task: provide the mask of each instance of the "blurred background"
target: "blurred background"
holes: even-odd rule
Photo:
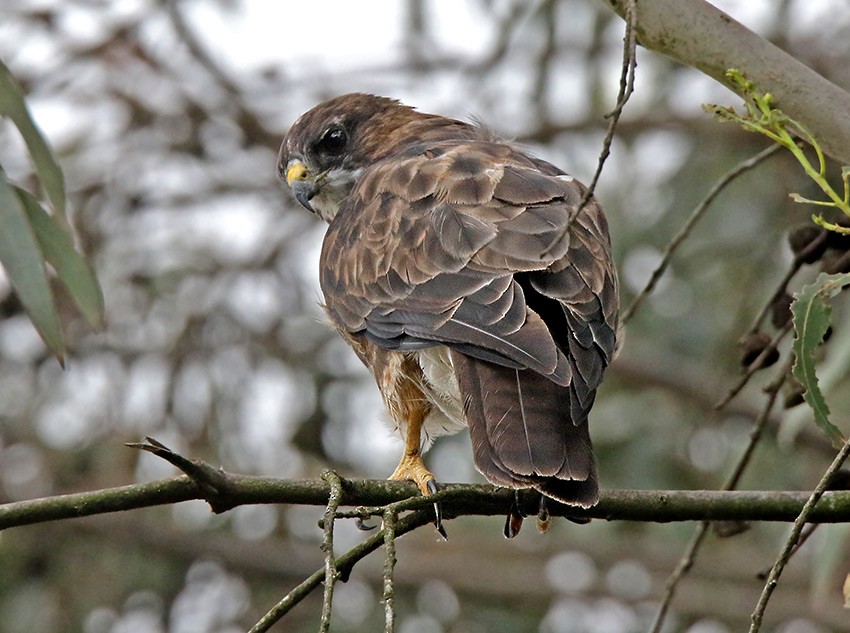
[[[46,352],[3,276],[0,286],[0,502],[146,481],[176,474],[167,463],[122,446],[149,434],[182,453],[234,471],[282,477],[315,477],[328,465],[347,477],[387,477],[402,447],[388,429],[373,379],[321,319],[317,278],[318,252],[325,226],[298,206],[276,179],[275,152],[291,121],[324,98],[356,90],[392,96],[428,112],[480,120],[586,182],[592,177],[618,87],[624,25],[602,2],[459,0],[279,3],[256,0],[4,0],[0,9],[0,54],[27,92],[28,104],[64,166],[78,240],[95,265],[105,291],[108,326],[94,334],[68,311],[71,355],[64,371]],[[737,342],[790,264],[787,229],[809,219],[810,211],[788,200],[788,191],[816,195],[790,156],[778,154],[728,187],[677,254],[658,288],[629,323],[625,346],[600,393],[591,421],[603,488],[718,488],[743,449],[751,423],[764,404],[763,386],[778,368],[760,373],[741,395],[718,414],[711,407],[740,376]],[[318,507],[243,507],[215,517],[201,501],[168,507],[12,529],[0,535],[0,632],[225,633],[245,630],[284,594],[322,564]],[[427,527],[398,541],[397,600],[400,633],[645,632],[671,573],[696,525],[558,522],[546,536],[529,525],[514,541],[504,541],[500,518],[464,518],[448,523],[449,543]],[[626,306],[645,283],[671,237],[720,176],[767,145],[762,138],[712,120],[700,104],[740,105],[739,98],[696,71],[639,48],[636,91],[628,104],[596,194],[607,211]],[[744,629],[763,583],[755,574],[773,562],[789,526],[759,525],[731,539],[712,536],[677,594],[666,632],[723,633]],[[850,8],[844,0],[717,0],[713,3],[845,89],[850,87]],[[790,564],[768,609],[765,630],[786,633],[850,631],[840,587],[848,569],[843,526],[821,528]],[[812,489],[834,454],[802,408],[777,409],[741,486],[754,489]],[[337,586],[333,631],[355,633],[383,629],[379,555],[358,565],[348,583]],[[850,326],[846,301],[836,303],[834,332],[824,363],[835,424],[850,429]],[[439,440],[426,459],[441,481],[477,481],[466,434]],[[0,163],[15,182],[29,182],[26,152],[13,128],[4,122],[0,130]],[[276,630],[316,631],[322,597],[317,594],[295,609]],[[342,552],[364,537],[348,522],[339,522],[337,545]],[[792,290],[816,276],[814,265],[793,280]]]

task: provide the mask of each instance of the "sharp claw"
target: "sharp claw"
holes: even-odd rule
[[[440,518],[435,523],[435,527],[437,531],[442,537],[446,542],[448,539],[447,532],[442,524]],[[436,507],[440,504],[435,504]]]
[[[548,531],[551,524],[551,518],[546,499],[546,497],[541,495],[537,519],[537,525],[539,532],[544,533]]]
[[[370,525],[366,524],[366,520],[362,517],[356,517],[355,520],[355,524],[358,530],[365,531],[370,531],[376,529],[377,525]]]
[[[448,536],[442,523],[442,508],[440,502],[434,503],[435,519],[435,527],[439,534],[446,540],[448,540]],[[426,483],[427,493],[430,495],[435,494],[439,491],[435,479],[429,479]]]
[[[521,529],[524,517],[519,508],[518,491],[514,490],[514,497],[507,515],[503,533],[506,538],[510,539],[516,537],[519,533]]]

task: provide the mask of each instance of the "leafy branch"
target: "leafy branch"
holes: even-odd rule
[[[10,119],[19,132],[27,148],[45,204],[35,195],[9,181],[4,170],[0,169],[0,261],[33,324],[47,347],[62,364],[66,350],[55,299],[45,265],[51,266],[59,281],[66,289],[90,327],[101,327],[105,315],[102,291],[93,269],[84,257],[76,249],[66,215],[64,176],[52,151],[33,120],[27,108],[23,93],[4,64],[0,61],[0,116]]]
[[[842,167],[841,176],[843,184],[843,196],[835,191],[826,178],[826,163],[824,154],[814,135],[800,122],[792,118],[774,106],[774,98],[772,94],[759,91],[754,82],[748,79],[744,73],[736,69],[729,69],[726,73],[727,79],[734,84],[745,99],[746,114],[740,114],[732,108],[710,104],[705,104],[702,108],[712,113],[720,120],[739,123],[746,130],[762,134],[790,151],[803,168],[805,172],[827,196],[830,200],[815,200],[804,197],[797,193],[792,193],[788,195],[796,202],[838,209],[850,219],[850,166]],[[850,233],[850,228],[825,220],[821,214],[813,214],[812,218],[814,222],[823,227],[846,235]],[[803,139],[814,148],[817,160],[817,166],[813,165],[798,143],[798,139]]]
[[[793,373],[805,390],[804,397],[814,414],[816,423],[832,442],[836,446],[840,446],[846,441],[839,429],[829,421],[829,409],[820,388],[815,371],[815,352],[822,342],[830,324],[831,307],[827,301],[835,296],[845,287],[850,284],[850,273],[830,275],[821,272],[815,282],[804,287],[796,296],[791,308],[796,335],[793,345],[795,360]]]

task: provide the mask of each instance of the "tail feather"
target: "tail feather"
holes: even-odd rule
[[[589,507],[598,499],[596,468],[587,423],[587,412],[593,396],[583,398],[584,402],[578,403],[571,387],[562,387],[534,371],[505,367],[470,357],[458,352],[452,352],[455,371],[464,400],[464,410],[470,430],[476,468],[493,484],[515,488],[535,488],[544,494],[564,503]]]

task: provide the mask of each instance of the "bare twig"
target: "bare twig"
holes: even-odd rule
[[[807,541],[816,530],[818,526],[817,524],[807,524],[805,528],[801,533],[799,538],[796,543],[795,543],[789,556],[789,560]],[[763,569],[756,574],[756,578],[760,580],[766,580],[770,573],[772,566],[770,566]]]
[[[727,186],[741,175],[757,166],[771,156],[778,152],[781,146],[774,144],[765,149],[748,159],[740,163],[719,179],[708,193],[700,202],[682,227],[665,248],[661,261],[651,275],[646,285],[637,295],[621,317],[622,324],[627,323],[647,296],[653,291],[659,280],[666,270],[673,255],[679,247],[690,234],[693,228],[702,217],[715,199]]]
[[[792,355],[791,354],[775,377],[764,389],[767,396],[762,412],[754,422],[750,430],[748,444],[738,461],[735,467],[724,484],[722,490],[732,490],[738,487],[740,479],[749,463],[756,446],[760,440],[770,418],[770,413],[783,386],[791,373],[794,359]]]
[[[767,604],[790,557],[805,525],[809,516],[827,489],[832,479],[841,467],[850,453],[850,438],[844,444],[812,493],[794,523],[793,528],[768,576],[756,607],[751,617],[752,622],[748,633],[755,633],[759,631]]]
[[[704,520],[694,533],[684,553],[677,564],[675,569],[668,578],[665,584],[665,593],[651,626],[650,633],[658,633],[661,629],[676,593],[679,583],[692,567],[698,552],[709,530],[710,522]]]
[[[146,435],[144,443],[124,443],[128,447],[148,452],[168,462],[179,469],[191,478],[204,494],[204,498],[216,512],[222,512],[232,508],[224,501],[229,483],[229,475],[222,470],[213,467],[199,460],[190,460],[175,452],[154,438]]]
[[[383,573],[383,599],[385,607],[385,633],[395,633],[395,612],[393,576],[396,560],[396,552],[395,545],[397,513],[389,507],[383,514],[383,527],[385,551],[385,559]]]
[[[295,588],[278,603],[251,628],[249,633],[264,633],[321,584],[325,576],[325,571],[323,566]],[[385,543],[385,536],[382,532],[373,535],[341,556],[337,558],[336,564],[342,580],[346,578],[356,563]],[[395,524],[395,536],[398,537],[433,521],[433,512],[429,509],[413,512],[398,520]]]
[[[765,389],[768,396],[761,412],[751,427],[749,442],[723,486],[723,490],[730,491],[736,488],[745,469],[750,462],[754,451],[770,418],[770,414],[780,391],[791,371],[792,363],[789,359],[775,378]],[[703,521],[697,529],[677,565],[665,584],[665,593],[661,603],[651,626],[650,633],[658,633],[661,629],[673,600],[679,583],[684,576],[690,571],[711,525],[710,521]]]
[[[613,110],[606,115],[609,120],[608,128],[605,136],[595,172],[580,202],[575,209],[571,211],[565,227],[543,254],[545,256],[556,245],[560,243],[569,232],[573,224],[592,198],[605,163],[609,155],[618,122],[624,108],[634,90],[636,64],[637,0],[625,0],[627,5],[625,18],[626,26],[624,41],[623,57],[617,101]]]
[[[756,316],[750,328],[749,332],[753,333],[759,331],[766,317],[774,303],[779,297],[787,289],[787,285],[804,264],[809,255],[820,249],[828,237],[828,231],[823,231],[796,255],[784,277],[782,278],[774,291]],[[779,144],[772,147],[782,147]]]
[[[626,28],[624,40],[623,58],[617,102],[614,109],[605,116],[609,119],[609,125],[603,143],[596,170],[579,206],[571,215],[571,222],[575,219],[593,195],[604,165],[610,153],[610,149],[619,119],[626,104],[633,93],[636,67],[637,9],[637,0],[626,0]]]
[[[330,487],[330,493],[324,516],[323,528],[324,533],[321,547],[325,554],[323,603],[320,624],[320,633],[327,633],[330,627],[333,596],[335,584],[339,576],[336,566],[336,561],[334,553],[334,537],[335,515],[342,499],[342,480],[337,474],[329,470],[325,470],[322,474],[322,478]]]

